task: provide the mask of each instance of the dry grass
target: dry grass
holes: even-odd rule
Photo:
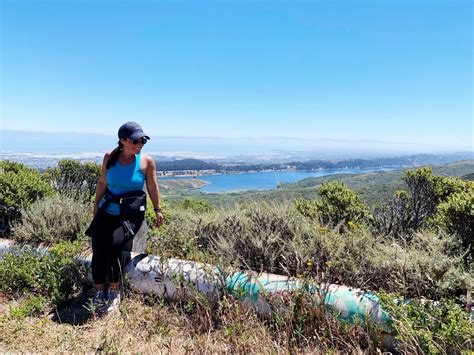
[[[325,332],[339,333],[341,326],[332,317],[330,322],[325,321],[327,329],[317,329],[322,332],[313,336],[300,343],[294,343],[294,334],[290,331],[293,327],[294,319],[283,317],[276,323],[260,318],[253,311],[243,308],[235,299],[224,297],[217,301],[214,308],[209,309],[208,305],[190,295],[185,300],[169,303],[158,297],[128,293],[120,308],[120,312],[102,318],[93,318],[83,307],[87,302],[89,291],[78,296],[69,307],[38,317],[27,317],[23,319],[15,319],[10,316],[9,307],[17,305],[22,300],[14,300],[4,297],[0,299],[0,310],[3,315],[0,319],[0,353],[9,352],[74,352],[165,353],[181,354],[188,353],[212,354],[219,353],[258,353],[262,354],[299,353],[320,353],[335,352],[342,350],[363,353],[356,341],[360,339],[360,334],[352,334],[348,333],[343,336],[328,337]],[[353,328],[358,332],[363,331],[358,328]],[[324,340],[317,339],[320,334]],[[337,339],[335,344],[330,338]]]
[[[122,304],[119,313],[100,318],[89,318],[83,307],[87,299],[86,295],[81,295],[69,308],[40,317],[29,317],[20,320],[9,318],[9,306],[16,306],[19,302],[2,297],[0,301],[0,311],[2,315],[0,322],[0,352],[38,352],[51,351],[56,352],[69,351],[92,352],[102,351],[107,352],[162,353],[187,353],[191,352],[206,353],[246,353],[250,352],[269,353],[287,352],[283,348],[276,344],[261,322],[254,316],[233,317],[231,312],[227,312],[222,325],[216,328],[195,327],[200,321],[196,316],[200,314],[186,314],[179,305],[162,303],[154,301],[148,302],[145,296],[130,293]]]

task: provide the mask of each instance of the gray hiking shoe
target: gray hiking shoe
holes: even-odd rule
[[[91,301],[91,305],[88,308],[88,310],[95,313],[96,314],[100,314],[105,312],[106,311],[107,303],[107,299],[106,294],[104,290],[98,290],[100,291],[96,291]]]
[[[121,302],[121,291],[110,287],[108,290],[108,298],[106,311],[107,313],[111,313],[117,310],[118,310],[119,306]]]

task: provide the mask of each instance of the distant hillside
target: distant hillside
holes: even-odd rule
[[[281,184],[278,189],[272,190],[239,192],[219,193],[207,193],[196,191],[179,192],[166,196],[170,199],[176,199],[184,197],[192,197],[206,200],[212,204],[217,206],[224,205],[232,205],[237,203],[262,200],[279,202],[285,200],[292,200],[296,198],[304,198],[311,199],[317,197],[316,191],[316,187],[327,181],[339,180],[345,183],[361,195],[367,203],[373,205],[379,202],[383,199],[393,195],[394,191],[403,187],[403,182],[401,181],[404,171],[410,169],[400,169],[395,171],[363,174],[342,174],[313,178],[308,178],[292,184]],[[461,177],[474,174],[474,160],[467,160],[433,167],[433,173],[437,175]]]
[[[207,162],[197,159],[189,159],[185,159],[170,161],[156,161],[156,167],[157,171],[173,171],[194,170],[216,170],[221,168],[220,164]]]
[[[157,171],[208,170],[217,170],[223,172],[243,172],[273,170],[285,170],[292,169],[304,171],[312,171],[322,169],[354,169],[384,167],[392,167],[396,168],[413,167],[424,165],[439,165],[471,158],[473,154],[465,153],[454,153],[456,154],[435,155],[423,154],[384,158],[362,159],[321,160],[299,161],[278,164],[274,163],[270,164],[266,163],[248,164],[240,162],[226,163],[219,163],[194,159],[185,159],[169,161],[156,161]]]
[[[469,173],[471,174],[464,175],[462,178],[466,180],[474,181],[474,173]]]
[[[319,185],[324,182],[338,180],[342,181],[354,188],[361,188],[373,185],[381,185],[392,184],[400,180],[403,172],[413,168],[406,168],[393,171],[361,174],[339,174],[328,176],[312,178],[307,178],[295,183],[287,184],[281,184],[279,188],[297,188],[314,187]],[[474,160],[468,160],[466,161],[458,162],[437,166],[433,166],[433,173],[437,175],[462,177],[470,173],[474,172]]]
[[[351,159],[335,161],[319,160],[313,160],[305,162],[294,162],[288,164],[294,166],[299,170],[310,170],[322,168],[327,169],[358,168],[389,167],[414,167],[424,165],[439,165],[474,158],[474,156],[462,153],[458,154],[436,155],[426,154],[422,154],[394,157],[389,157],[366,159]]]

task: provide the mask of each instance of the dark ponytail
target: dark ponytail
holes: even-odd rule
[[[122,152],[123,145],[124,144],[119,141],[118,142],[118,147],[115,148],[111,153],[107,162],[106,167],[107,170],[111,167],[115,165],[119,157],[121,150]]]

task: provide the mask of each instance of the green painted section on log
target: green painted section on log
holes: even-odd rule
[[[293,292],[297,290],[306,290],[314,294],[317,299],[324,299],[324,304],[328,306],[339,319],[353,323],[359,320],[364,321],[368,318],[386,326],[390,326],[391,320],[389,316],[382,308],[376,295],[372,293],[343,286],[331,285],[326,289],[321,289],[314,286],[308,286],[298,280],[292,279],[283,280],[255,279],[243,272],[240,272],[227,277],[226,282],[228,290],[238,297],[253,302],[258,302],[264,294],[268,294],[280,296],[283,298],[290,297]]]

